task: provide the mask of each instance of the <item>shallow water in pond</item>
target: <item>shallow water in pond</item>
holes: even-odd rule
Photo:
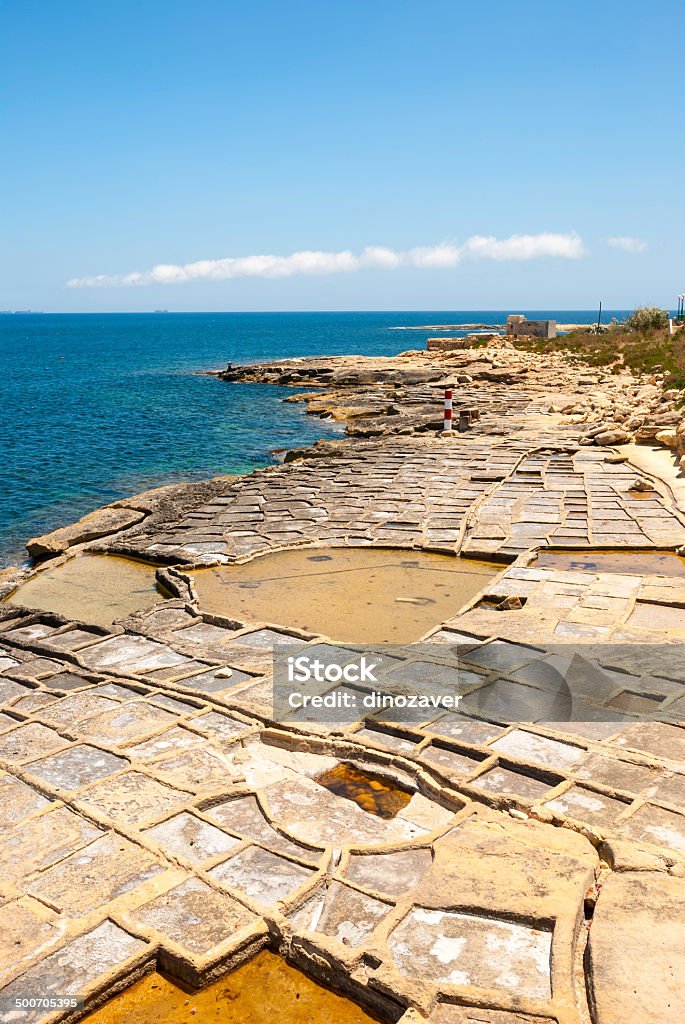
[[[192,573],[202,611],[250,622],[260,621],[312,631],[343,642],[413,642],[420,639],[428,630],[454,615],[503,569],[500,565],[423,552],[362,548],[306,549],[267,555],[241,565],[228,565]]]
[[[392,818],[409,803],[413,793],[392,780],[358,769],[353,766],[341,763],[319,775],[314,781],[340,797],[351,800],[365,811],[387,820]]]
[[[638,575],[662,575],[672,577],[685,577],[685,559],[672,552],[664,550],[649,551],[625,550],[621,551],[553,552],[540,552],[533,564],[535,568],[551,568],[569,571],[578,571],[631,574]]]
[[[84,622],[108,627],[116,620],[166,599],[156,584],[155,566],[120,557],[104,555],[81,555],[53,568],[44,569],[10,595],[7,601],[43,611],[53,612]]]
[[[88,1024],[120,1024],[130,1021],[140,1024],[272,1024],[276,1021],[280,1024],[370,1024],[378,1019],[370,1016],[354,1003],[325,989],[272,953],[262,952],[251,961],[220,980],[195,993],[188,993],[159,973],[149,975],[87,1017]]]

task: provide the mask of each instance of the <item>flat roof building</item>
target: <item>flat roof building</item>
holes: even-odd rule
[[[557,324],[555,320],[531,320],[520,314],[510,314],[507,318],[507,322],[505,326],[505,334],[508,336],[531,336],[546,339],[551,339],[556,337],[557,329]]]

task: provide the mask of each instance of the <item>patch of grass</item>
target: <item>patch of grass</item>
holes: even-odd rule
[[[606,367],[617,373],[626,368],[636,373],[667,372],[671,375],[667,386],[685,390],[685,326],[670,336],[667,328],[650,328],[643,330],[631,330],[624,324],[614,324],[604,333],[596,334],[584,329],[575,330],[550,340],[529,338],[516,341],[516,346],[525,350],[543,353],[565,351],[580,358],[589,365]]]

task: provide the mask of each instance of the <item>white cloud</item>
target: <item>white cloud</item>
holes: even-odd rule
[[[147,271],[74,278],[67,282],[68,287],[99,287],[181,283],[200,279],[221,280],[246,277],[273,278],[307,275],[322,275],[351,272],[371,268],[391,270],[401,267],[413,267],[425,269],[441,269],[455,267],[464,260],[520,261],[546,257],[577,259],[584,255],[582,241],[576,233],[562,234],[543,233],[535,235],[514,235],[500,241],[493,236],[473,236],[460,246],[450,243],[399,250],[376,246],[365,247],[358,255],[346,250],[338,252],[299,251],[286,256],[264,255],[207,259],[181,265],[159,264]]]
[[[615,236],[607,239],[607,244],[612,247],[620,249],[627,252],[636,254],[645,251],[648,247],[647,243],[639,238],[628,236]]]
[[[427,269],[455,267],[462,259],[462,249],[450,244],[444,243],[433,247],[415,247],[404,254],[400,254],[405,258],[401,261],[415,267]]]
[[[492,236],[474,236],[468,239],[463,248],[464,252],[477,259],[489,259],[497,261],[526,260],[544,257],[560,257],[568,259],[576,259],[585,255],[581,238],[575,233],[564,234],[548,233],[541,233],[536,235],[512,235],[507,239],[499,240]]]

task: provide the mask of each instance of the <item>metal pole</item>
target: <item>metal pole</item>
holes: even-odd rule
[[[452,403],[453,395],[452,389],[445,389],[444,394],[444,415],[443,432],[450,432],[452,429],[452,417],[453,407]]]

